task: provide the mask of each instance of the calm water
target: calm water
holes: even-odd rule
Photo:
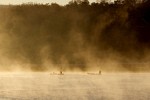
[[[124,74],[107,74],[98,75],[76,74],[55,75],[51,75],[48,73],[0,73],[0,100],[150,100],[150,74]]]

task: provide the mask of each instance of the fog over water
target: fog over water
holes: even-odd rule
[[[109,3],[104,0],[101,0],[104,2],[91,3],[87,0],[79,0],[71,1],[65,5],[61,4],[66,1],[60,0],[60,4],[54,3],[50,4],[46,3],[40,3],[35,1],[33,2],[20,4],[21,0],[11,0],[12,4],[18,4],[20,5],[0,5],[0,100],[150,100],[150,72],[150,28],[150,0],[136,0],[119,0],[113,3]],[[7,4],[11,1],[5,0],[0,0],[0,4],[3,3]]]
[[[149,93],[150,95],[150,78],[148,73],[134,74],[123,74],[103,73],[103,75],[88,75],[85,73],[75,73],[71,74],[67,73],[64,75],[49,75],[49,73],[1,73],[0,76],[0,99],[7,100],[13,100],[11,99],[20,100],[35,100],[33,99],[42,100],[50,100],[48,99],[55,100],[67,100],[65,99],[74,100],[105,100],[149,100],[150,98]]]
[[[61,6],[57,4],[53,4],[49,5],[29,3],[20,5],[1,5],[0,8],[0,62],[0,71],[50,71],[54,70],[73,71],[86,71],[91,70],[95,71],[100,70],[111,72],[118,71],[142,72],[149,71],[150,52],[149,51],[150,40],[149,29],[149,1],[144,2],[139,4],[132,2],[127,1],[123,3],[118,3],[110,4],[106,2],[89,4],[86,0],[82,2],[69,2],[66,6]]]

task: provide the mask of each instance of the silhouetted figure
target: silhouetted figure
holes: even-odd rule
[[[63,73],[64,72],[60,71],[60,75],[63,75]]]
[[[99,70],[99,75],[101,75],[101,70]]]

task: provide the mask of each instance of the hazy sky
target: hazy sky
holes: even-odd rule
[[[70,1],[72,0],[0,0],[0,4],[20,4],[30,2],[43,3],[50,3],[55,2],[62,5],[66,4]],[[88,0],[91,2],[95,2],[97,0]]]

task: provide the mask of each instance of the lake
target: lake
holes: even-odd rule
[[[67,73],[64,75],[50,75],[50,73],[0,73],[0,99],[5,100],[150,100],[150,73],[138,73],[134,74],[132,73],[102,73],[102,75],[89,75],[85,73]]]

